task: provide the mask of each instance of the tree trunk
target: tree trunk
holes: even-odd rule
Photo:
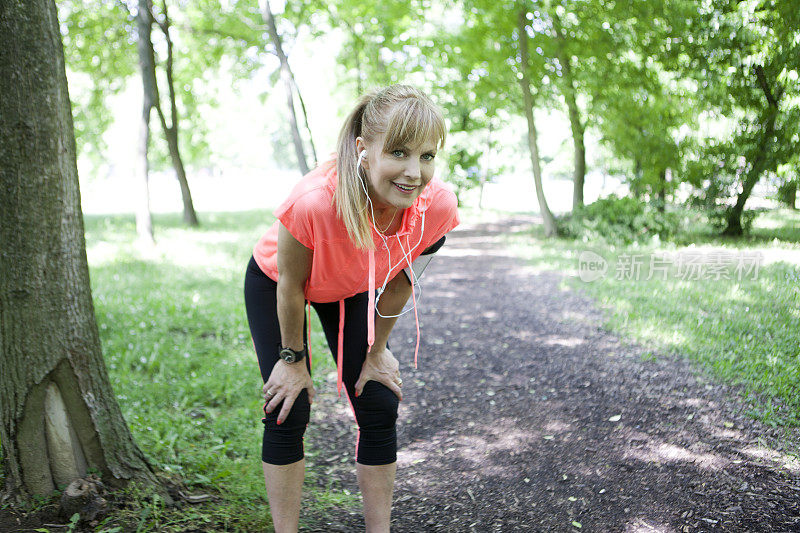
[[[797,182],[788,182],[781,186],[778,191],[779,201],[787,207],[794,210],[797,209],[797,198],[798,186]]]
[[[530,89],[530,83],[527,71],[529,64],[529,58],[526,27],[526,13],[524,9],[519,12],[518,27],[521,64],[520,69],[522,76],[519,82],[522,89],[524,110],[528,127],[528,142],[531,161],[533,170],[536,192],[545,231],[545,236],[549,237],[556,235],[556,225],[555,220],[547,204],[543,189],[540,162],[540,157],[538,149],[537,134],[533,112],[533,99]]]
[[[313,135],[309,123],[307,110],[300,89],[292,73],[292,84],[295,91],[296,92],[303,116],[305,128],[308,134],[309,141],[311,152],[312,160],[315,166],[319,163],[313,139]]]
[[[666,177],[666,169],[662,169],[659,173],[656,195],[657,200],[657,210],[662,213],[665,213],[666,195],[667,184]]]
[[[557,57],[562,66],[563,84],[563,93],[568,110],[568,115],[570,124],[574,150],[573,189],[573,202],[572,206],[573,212],[584,205],[584,190],[586,167],[585,128],[577,102],[577,92],[574,77],[571,68],[571,56],[567,55],[563,28],[559,17],[553,12],[552,17],[556,43]]]
[[[90,290],[76,162],[75,143],[62,46],[55,5],[52,0],[4,3],[0,15],[0,115],[0,261],[0,429],[5,477],[2,499],[23,500],[32,495],[46,495],[95,468],[112,487],[134,479],[155,484],[155,476],[131,436],[112,391],[103,360]]]
[[[170,103],[171,119],[171,126],[167,126],[166,121],[159,98],[154,103],[157,110],[164,134],[167,140],[171,159],[181,191],[183,206],[183,220],[187,225],[195,227],[200,226],[194,206],[180,151],[178,138],[179,132],[179,119],[174,88],[173,69],[173,43],[171,39],[169,30],[170,26],[166,0],[164,0],[162,8],[164,19],[159,25],[165,37],[167,44],[167,57],[166,72]],[[151,57],[155,57],[152,40],[148,38],[146,44],[148,44]],[[155,64],[153,63],[153,69],[152,78],[155,83]],[[156,89],[155,93],[157,98],[159,93]]]
[[[137,205],[136,216],[136,223],[139,240],[146,245],[154,244],[154,238],[149,200],[149,173],[148,150],[150,134],[150,117],[151,111],[157,98],[154,71],[154,57],[151,46],[149,46],[152,20],[148,0],[138,0],[137,24],[138,38],[137,49],[143,88],[142,113],[139,128],[139,134],[137,150],[137,161],[135,168],[137,180],[140,184],[140,197]]]
[[[768,156],[775,133],[775,126],[779,109],[778,105],[783,92],[781,87],[776,93],[769,87],[762,66],[755,66],[754,71],[758,82],[764,93],[768,105],[766,123],[761,135],[757,152],[749,171],[746,175],[742,190],[738,196],[736,203],[728,212],[727,225],[721,235],[732,236],[741,236],[743,232],[741,218],[745,204],[755,186],[768,166]]]
[[[292,76],[287,57],[283,51],[281,38],[278,33],[274,17],[271,11],[269,0],[265,0],[263,16],[267,25],[268,32],[280,62],[281,79],[283,80],[286,96],[286,101],[289,114],[290,127],[295,149],[298,165],[303,175],[307,174],[309,170],[304,150],[302,138],[299,131],[293,98],[292,81]]]

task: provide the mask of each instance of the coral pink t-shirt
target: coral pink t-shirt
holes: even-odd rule
[[[253,251],[254,259],[262,271],[274,281],[278,281],[277,246],[279,222],[283,224],[296,240],[313,251],[312,268],[305,289],[306,300],[321,303],[338,301],[340,312],[338,339],[338,391],[342,389],[344,312],[344,299],[368,290],[367,342],[370,349],[375,340],[375,292],[386,280],[390,280],[459,223],[456,197],[440,180],[433,179],[409,208],[403,211],[401,225],[396,234],[382,238],[373,228],[374,250],[362,250],[355,247],[338,215],[333,201],[337,178],[335,159],[325,163],[302,178],[275,213],[278,220],[259,240]],[[420,337],[414,289],[412,285],[417,336],[414,361],[416,365]]]
[[[369,290],[369,251],[356,248],[350,239],[343,222],[337,215],[333,200],[337,179],[335,161],[328,161],[306,175],[294,188],[287,199],[275,211],[276,217],[299,242],[313,251],[312,267],[305,293],[307,300],[321,303],[341,300]],[[375,246],[375,282],[379,288],[387,277],[390,281],[399,271],[408,266],[403,254],[411,250],[410,261],[414,260],[426,249],[459,224],[456,196],[439,180],[434,178],[410,207],[404,210],[400,228],[395,235],[386,236],[388,249],[377,232],[373,230]],[[277,252],[278,221],[256,243],[253,253],[256,262],[264,273],[273,280],[278,281]]]

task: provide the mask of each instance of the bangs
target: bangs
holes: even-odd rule
[[[388,114],[386,125],[386,134],[383,150],[388,151],[402,146],[409,147],[417,147],[431,140],[440,149],[444,144],[446,133],[446,125],[442,115],[434,106],[415,98],[406,98],[397,104]]]

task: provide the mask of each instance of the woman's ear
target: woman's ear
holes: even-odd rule
[[[368,170],[369,164],[367,156],[366,143],[363,138],[359,136],[356,139],[356,152],[362,167]],[[363,152],[363,156],[361,155]]]

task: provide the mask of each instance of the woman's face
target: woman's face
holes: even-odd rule
[[[376,209],[395,207],[401,209],[409,208],[434,176],[434,161],[437,143],[432,139],[418,146],[397,146],[383,152],[385,134],[380,134],[372,143],[364,143],[360,137],[357,141],[357,151],[366,150],[368,154],[362,160],[362,165],[366,171],[370,199]]]

